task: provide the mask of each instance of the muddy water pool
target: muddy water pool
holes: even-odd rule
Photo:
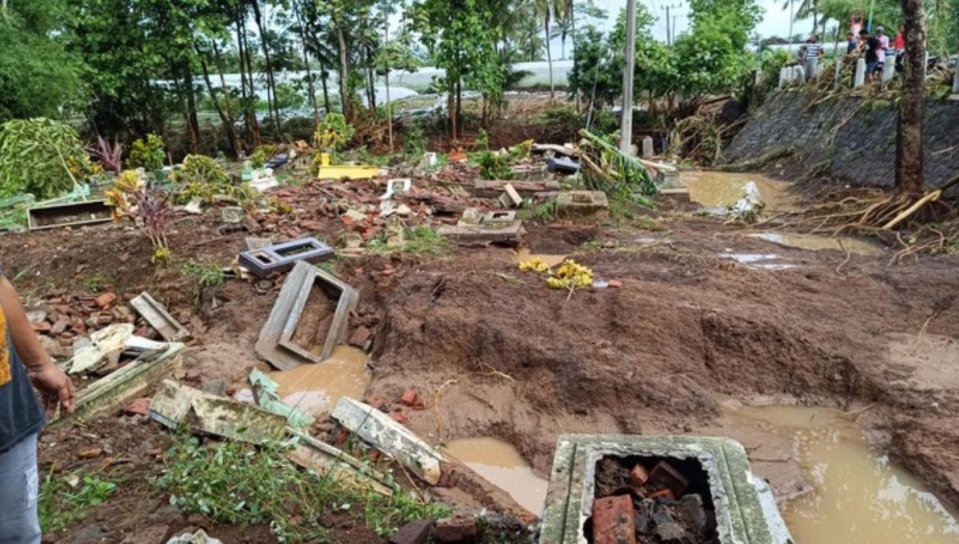
[[[784,518],[797,544],[864,544],[921,542],[925,544],[959,543],[959,518],[954,510],[945,505],[914,477],[893,464],[885,455],[871,447],[862,433],[846,416],[836,410],[817,408],[775,406],[771,407],[745,407],[738,412],[740,416],[763,422],[767,429],[792,440],[802,468],[815,490],[781,506]]]
[[[466,464],[484,478],[505,491],[522,506],[534,514],[542,513],[549,481],[536,475],[513,445],[491,438],[471,438],[451,441],[443,451]]]

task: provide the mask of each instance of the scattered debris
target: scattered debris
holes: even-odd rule
[[[200,529],[193,533],[185,533],[170,539],[166,544],[224,544],[219,540],[208,536],[204,530]]]
[[[244,223],[246,219],[246,214],[242,207],[236,206],[227,206],[220,209],[222,222],[229,225],[238,225]]]
[[[380,451],[396,459],[426,482],[432,485],[440,483],[442,455],[387,415],[364,403],[344,397],[337,404],[332,414],[333,418],[338,421],[347,429],[354,433]]]
[[[300,411],[283,403],[278,392],[278,384],[258,369],[253,369],[248,377],[255,392],[257,405],[266,410],[282,416],[292,427],[301,428],[306,427],[312,423],[312,419]]]
[[[488,180],[476,179],[473,184],[473,196],[480,198],[499,198],[505,190],[505,185],[511,185],[516,192],[522,197],[531,198],[543,193],[557,192],[561,190],[560,183],[554,180],[538,181],[510,181]]]
[[[389,544],[426,544],[430,537],[433,527],[432,521],[426,520],[419,520],[410,523],[399,529],[389,540]]]
[[[519,207],[523,204],[523,199],[510,183],[507,183],[504,187],[504,192],[498,201],[506,208]]]
[[[172,343],[162,353],[148,357],[142,357],[92,384],[78,393],[75,413],[70,417],[71,422],[83,421],[112,408],[120,404],[125,400],[141,394],[162,378],[182,365],[182,350],[184,345],[180,343]]]
[[[88,340],[78,339],[74,345],[74,355],[69,367],[70,374],[79,374],[100,369],[103,365],[115,367],[118,363],[120,356],[126,348],[128,340],[133,335],[134,327],[130,324],[118,324],[106,327],[91,334]]]
[[[358,296],[352,288],[326,272],[301,261],[297,262],[284,284],[268,319],[261,330],[256,346],[257,354],[278,369],[288,370],[305,363],[318,363],[328,358],[336,345],[343,340],[347,330],[349,313],[358,304]],[[327,321],[329,329],[324,335],[317,330],[307,331],[304,335],[308,342],[314,339],[325,339],[319,355],[311,353],[312,345],[300,345],[301,338],[297,333],[309,300],[313,293],[328,300],[323,303],[314,300],[309,311],[314,312],[330,307],[329,302],[333,303],[332,319]],[[314,327],[325,324],[320,315],[313,323]]]
[[[257,249],[242,252],[238,257],[240,265],[258,277],[264,278],[274,273],[284,273],[292,269],[296,263],[301,262],[314,263],[331,258],[334,252],[332,248],[314,238],[304,238]]]
[[[130,301],[131,306],[168,342],[182,342],[191,339],[191,333],[178,321],[171,316],[163,305],[157,302],[148,292],[144,292]]]

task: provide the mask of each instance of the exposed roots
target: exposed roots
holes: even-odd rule
[[[800,211],[783,214],[763,222],[767,224],[774,223],[795,230],[812,234],[826,234],[833,237],[845,234],[863,234],[881,238],[898,250],[890,262],[897,263],[908,257],[928,253],[936,254],[959,250],[959,216],[954,208],[941,201],[944,191],[959,181],[955,180],[921,196],[899,193],[890,196],[885,194],[872,192],[866,196],[850,196],[837,201],[824,203]]]

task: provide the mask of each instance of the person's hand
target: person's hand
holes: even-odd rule
[[[39,392],[43,401],[44,407],[48,414],[54,414],[58,405],[59,405],[64,415],[72,414],[75,409],[76,394],[73,382],[62,370],[52,363],[48,363],[35,370],[28,370],[28,374],[34,386]]]

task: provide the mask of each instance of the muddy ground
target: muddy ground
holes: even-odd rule
[[[458,248],[437,256],[401,254],[342,258],[335,267],[341,278],[358,289],[362,300],[350,327],[366,326],[374,332],[372,394],[394,399],[411,386],[425,398],[428,410],[408,413],[410,428],[432,443],[470,437],[496,437],[515,445],[539,474],[548,475],[555,441],[561,433],[727,434],[743,440],[758,472],[769,477],[780,500],[805,489],[795,470],[784,468],[795,455],[759,430],[738,424],[729,415],[738,404],[781,402],[823,405],[854,412],[871,437],[949,503],[959,505],[959,351],[959,309],[953,305],[959,284],[959,257],[941,255],[890,266],[890,252],[870,257],[784,248],[749,236],[745,229],[678,210],[655,218],[543,223],[529,222],[523,245],[533,253],[569,255],[622,287],[567,293],[548,289],[541,278],[518,271],[512,248]],[[253,345],[276,297],[278,286],[262,294],[250,281],[230,280],[221,288],[198,291],[194,279],[181,273],[187,260],[229,265],[250,232],[220,232],[216,209],[200,217],[181,217],[171,238],[175,261],[160,269],[149,262],[152,249],[144,236],[119,225],[7,235],[0,239],[0,263],[28,301],[61,292],[110,291],[127,298],[147,289],[195,332],[179,380],[197,386],[222,378],[239,389],[252,367],[267,368],[254,354]],[[64,424],[45,433],[39,455],[43,471],[112,470],[125,477],[117,494],[65,533],[45,537],[50,542],[143,542],[148,530],[167,536],[183,528],[204,527],[226,542],[272,542],[268,527],[224,527],[200,516],[181,515],[148,483],[171,439],[164,428],[119,411],[81,425]],[[252,227],[280,238],[309,233],[335,244],[345,226],[337,219]],[[336,542],[377,542],[375,535],[349,517],[325,520]],[[778,254],[777,267],[738,263],[730,254]]]

